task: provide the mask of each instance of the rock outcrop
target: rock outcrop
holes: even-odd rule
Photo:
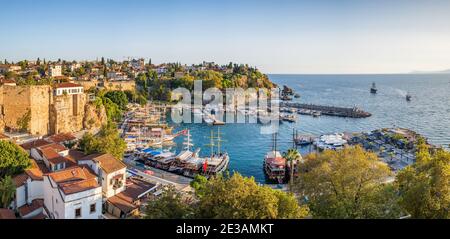
[[[100,107],[90,103],[85,105],[85,112],[83,122],[83,128],[90,131],[95,131],[101,128],[101,126],[107,123],[107,117],[105,108],[102,104]]]

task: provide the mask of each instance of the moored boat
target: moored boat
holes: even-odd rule
[[[264,171],[266,176],[269,181],[273,181],[280,184],[284,182],[286,178],[286,159],[282,157],[281,153],[277,150],[277,136],[275,133],[273,136],[273,143],[272,150],[267,153],[264,159]]]

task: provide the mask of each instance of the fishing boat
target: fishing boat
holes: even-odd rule
[[[300,94],[296,94],[295,93],[294,98],[300,98]]]
[[[371,90],[370,88],[370,92],[373,94],[376,94],[377,92],[377,90],[375,82],[373,82],[372,85]]]
[[[278,183],[283,183],[286,178],[286,159],[282,157],[281,153],[277,150],[277,134],[273,134],[273,141],[272,150],[267,153],[264,160],[264,171],[266,176],[269,181],[274,181]]]
[[[411,101],[412,97],[408,92],[406,96],[406,101]]]

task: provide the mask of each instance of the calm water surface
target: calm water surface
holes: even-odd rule
[[[322,116],[318,118],[298,115],[298,123],[281,123],[280,128],[278,147],[282,150],[287,150],[292,144],[292,129],[297,129],[302,133],[317,135],[340,132],[361,132],[386,127],[400,127],[409,128],[418,132],[429,138],[431,143],[447,147],[450,143],[450,74],[422,74],[418,75],[406,74],[404,75],[269,75],[270,79],[281,86],[286,84],[300,94],[302,98],[294,100],[304,103],[309,103],[348,107],[356,106],[373,114],[371,117],[363,119],[354,119]],[[220,127],[223,134],[223,148],[231,155],[230,170],[238,171],[247,176],[253,176],[258,182],[264,182],[264,176],[262,168],[263,159],[266,153],[271,147],[271,135],[260,135],[260,124],[228,124]],[[201,155],[209,154],[209,147],[205,146],[209,141],[210,130],[217,128],[204,124],[184,124],[175,125],[176,129],[189,128],[191,132],[195,146],[202,148]],[[371,95],[369,92],[372,82],[376,82],[378,90],[378,95]],[[413,97],[411,102],[406,102],[405,97],[408,91]],[[301,148],[303,154],[308,153],[309,148]],[[179,151],[182,139],[177,139]]]

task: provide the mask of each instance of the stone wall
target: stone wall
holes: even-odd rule
[[[2,97],[0,99],[0,103],[2,110],[2,119],[4,128],[8,128],[14,130],[20,130],[19,120],[23,119],[26,114],[30,114],[30,119],[28,122],[28,131],[33,134],[38,135],[46,135],[49,131],[49,102],[51,102],[52,92],[50,86],[1,86]]]
[[[83,120],[85,112],[84,108],[86,104],[87,97],[86,94],[77,94],[73,95],[67,95],[55,96],[53,101],[50,106],[51,110],[50,119],[50,124],[51,126],[50,133],[53,134],[72,132],[76,132],[83,129]]]
[[[113,91],[114,90],[123,90],[121,91],[130,90],[135,90],[136,86],[134,81],[99,81],[94,80],[90,81],[76,81],[76,83],[82,85],[84,90],[85,91],[86,91],[94,87],[95,88],[99,87],[102,88]]]
[[[87,101],[87,94],[54,96],[50,86],[0,86],[0,103],[1,109],[0,132],[4,131],[5,128],[14,131],[19,131],[21,127],[18,123],[25,115],[29,114],[30,118],[28,125],[28,132],[34,135],[46,135],[59,133],[76,132],[83,129],[83,121],[85,114],[85,108]]]

